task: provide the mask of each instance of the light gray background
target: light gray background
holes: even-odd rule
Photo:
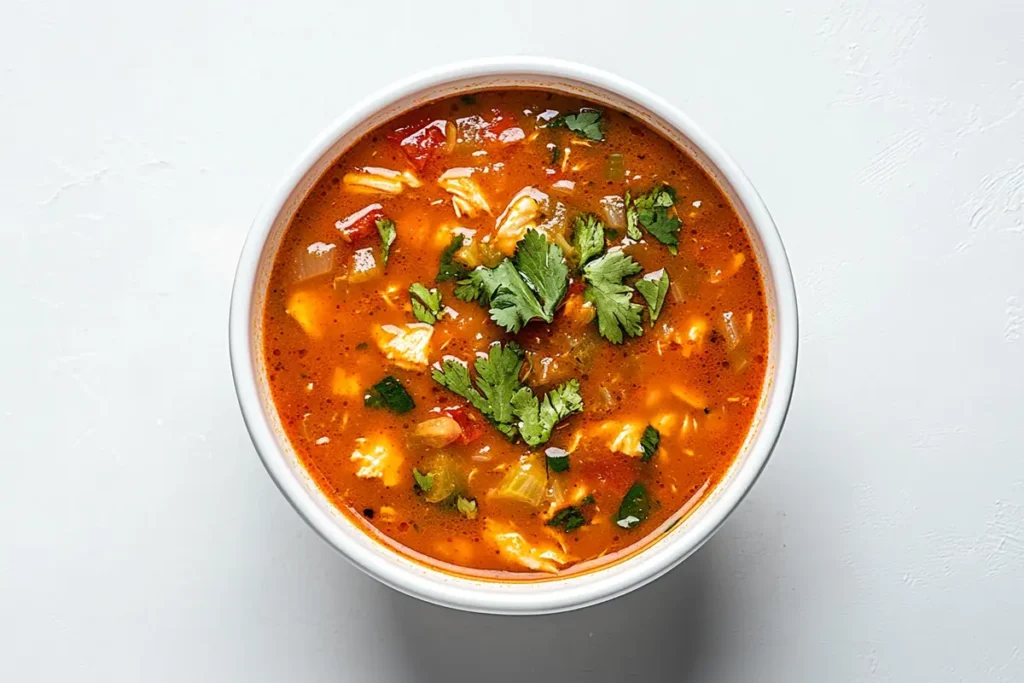
[[[769,1],[432,3],[395,2],[7,1],[0,6],[0,545],[0,680],[7,681],[596,681],[1019,681],[1024,679],[1024,338],[1024,11],[1020,2]],[[495,618],[445,611],[399,595],[358,573],[312,534],[270,483],[251,446],[236,407],[227,361],[226,314],[236,256],[256,208],[308,142],[342,110],[382,85],[431,64],[499,53],[563,56],[613,70],[679,104],[732,152],[757,185],[779,224],[793,263],[802,315],[800,368],[792,412],[773,460],[748,499],[707,547],[656,584],[604,606],[550,618]]]

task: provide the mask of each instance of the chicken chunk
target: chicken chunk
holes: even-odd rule
[[[504,524],[488,519],[485,528],[485,534],[494,544],[502,556],[509,560],[514,561],[531,570],[555,573],[574,560],[555,545],[538,544],[534,545],[529,542],[510,524]]]
[[[515,196],[497,220],[496,227],[496,245],[499,251],[508,256],[513,256],[517,244],[531,228],[536,229],[541,218],[541,206],[540,201],[546,199],[546,195],[532,187],[526,187]]]
[[[459,167],[446,170],[438,179],[438,184],[446,191],[452,195],[452,203],[457,217],[467,216],[474,217],[480,212],[490,214],[491,210],[488,202],[479,184],[473,177],[477,169],[466,167]]]
[[[370,438],[361,438],[356,440],[357,445],[349,459],[358,464],[357,476],[361,478],[378,478],[387,487],[395,486],[401,479],[401,475],[404,458],[399,448],[386,437],[378,435]]]
[[[323,338],[328,319],[331,319],[333,309],[329,301],[313,292],[303,290],[299,290],[290,295],[286,303],[285,312],[296,321],[307,335],[315,339]]]
[[[346,174],[343,178],[343,182],[347,190],[358,193],[379,193],[391,195],[397,195],[402,193],[406,187],[417,188],[423,184],[411,171],[399,172],[391,169],[376,167],[364,167]]]
[[[409,370],[425,370],[429,364],[430,343],[434,329],[431,325],[423,323],[412,323],[403,325],[384,325],[375,328],[373,334],[374,339],[378,347],[385,356],[394,362],[398,367]]]
[[[646,425],[637,422],[626,422],[610,420],[597,425],[596,432],[599,436],[605,439],[608,447],[611,451],[625,454],[636,458],[642,455],[641,438]]]

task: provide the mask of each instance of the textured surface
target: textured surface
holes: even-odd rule
[[[398,681],[642,680],[757,681],[1018,681],[1024,679],[1024,459],[1020,442],[1024,393],[1024,10],[1019,2],[740,2],[591,4],[518,3],[514,9],[424,9],[422,5],[320,2],[41,3],[15,0],[0,8],[0,311],[3,315],[0,486],[0,641],[0,680],[155,681],[209,680]],[[743,507],[702,551],[658,583],[604,606],[550,618],[504,619],[448,612],[398,595],[351,569],[300,521],[264,474],[244,431],[230,383],[225,335],[228,294],[237,252],[257,206],[300,151],[338,112],[383,83],[444,60],[498,53],[532,53],[572,58],[619,72],[677,102],[726,146],[751,176],[779,223],[793,263],[802,311],[801,367],[791,417],[772,463]]]

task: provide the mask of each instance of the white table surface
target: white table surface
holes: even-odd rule
[[[1024,5],[1014,0],[905,2],[850,0],[651,2],[383,3],[178,0],[170,3],[7,0],[0,8],[0,402],[0,681],[623,681],[1024,681],[1024,69]],[[546,618],[500,618],[463,614],[423,604],[379,585],[347,564],[308,529],[271,484],[249,442],[234,397],[227,360],[226,314],[235,261],[255,209],[312,137],[355,100],[414,70],[460,58],[506,53],[559,56],[614,70],[679,104],[728,148],[753,179],[780,226],[796,276],[802,317],[800,370],[790,418],[771,464],[747,500],[708,546],[662,580],[625,598],[580,612]]]

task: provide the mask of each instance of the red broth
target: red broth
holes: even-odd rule
[[[734,461],[750,427],[766,375],[768,317],[762,277],[741,220],[721,190],[687,154],[641,122],[619,111],[567,96],[538,90],[502,90],[437,100],[374,129],[340,157],[305,198],[287,230],[273,267],[264,313],[264,359],[276,408],[295,451],[327,497],[368,532],[408,556],[456,573],[510,580],[550,577],[594,567],[639,548],[639,542],[678,512],[691,508],[711,491]]]

